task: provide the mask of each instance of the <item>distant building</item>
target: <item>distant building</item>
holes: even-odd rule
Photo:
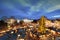
[[[14,18],[9,18],[5,21],[9,24],[12,24],[16,22],[16,19]]]
[[[34,21],[33,20],[25,19],[22,20],[27,23]]]

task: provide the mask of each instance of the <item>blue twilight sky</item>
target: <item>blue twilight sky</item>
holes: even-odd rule
[[[50,19],[60,18],[60,0],[0,0],[0,17],[5,16],[10,17],[11,16],[15,16],[15,17],[20,19],[24,18],[33,19],[38,19],[42,16],[46,16],[49,20]]]

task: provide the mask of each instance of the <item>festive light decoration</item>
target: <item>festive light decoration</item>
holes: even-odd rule
[[[43,15],[39,21],[39,25],[40,25],[38,29],[43,35],[46,31],[45,22],[45,20],[46,20],[44,16]]]
[[[17,29],[22,29],[22,30],[24,29],[24,32],[26,30],[26,33],[28,33],[29,32],[30,34],[29,34],[32,38],[33,36],[36,37],[38,35],[38,32],[39,32],[39,34],[41,34],[41,35],[39,35],[39,38],[41,38],[42,40],[46,39],[47,40],[49,36],[51,36],[52,35],[52,40],[55,40],[55,38],[54,37],[60,34],[60,32],[57,32],[53,30],[48,28],[52,28],[53,27],[53,28],[56,28],[58,30],[59,27],[60,27],[59,25],[60,24],[58,20],[57,21],[56,20],[53,22],[52,21],[45,18],[43,15],[40,20],[37,21],[36,23],[33,23],[32,21],[29,21],[29,22],[25,23],[27,20],[25,22],[22,20],[23,21],[22,24],[20,24],[20,22],[14,24],[14,23],[10,25],[10,24],[7,24],[7,26],[6,29],[4,28],[4,30],[0,30],[0,36],[2,36],[7,33],[5,33],[11,31],[10,33],[12,35],[16,33],[19,33]],[[17,35],[17,38],[18,40],[26,40],[24,38],[21,38],[21,35],[19,34]],[[38,27],[35,26],[38,25]],[[14,30],[14,31],[11,31],[11,30]],[[48,31],[48,33],[46,31]],[[21,33],[24,34],[24,33]],[[37,24],[37,23],[39,23]],[[21,26],[21,25],[23,25]],[[16,31],[14,32],[14,31]],[[32,32],[32,31],[34,31]],[[15,22],[15,21],[14,21]],[[37,34],[36,33],[37,33]],[[27,35],[27,34],[26,34]],[[20,38],[20,39],[19,38]],[[43,38],[43,39],[42,38]]]

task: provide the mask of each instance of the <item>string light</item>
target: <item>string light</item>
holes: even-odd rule
[[[22,35],[18,34],[18,38],[19,37]]]
[[[11,35],[12,34],[15,32],[11,31]]]

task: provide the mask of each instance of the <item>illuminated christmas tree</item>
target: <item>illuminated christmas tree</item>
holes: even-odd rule
[[[43,15],[39,21],[39,26],[38,31],[42,33],[43,35],[46,31],[45,22],[46,19]]]

